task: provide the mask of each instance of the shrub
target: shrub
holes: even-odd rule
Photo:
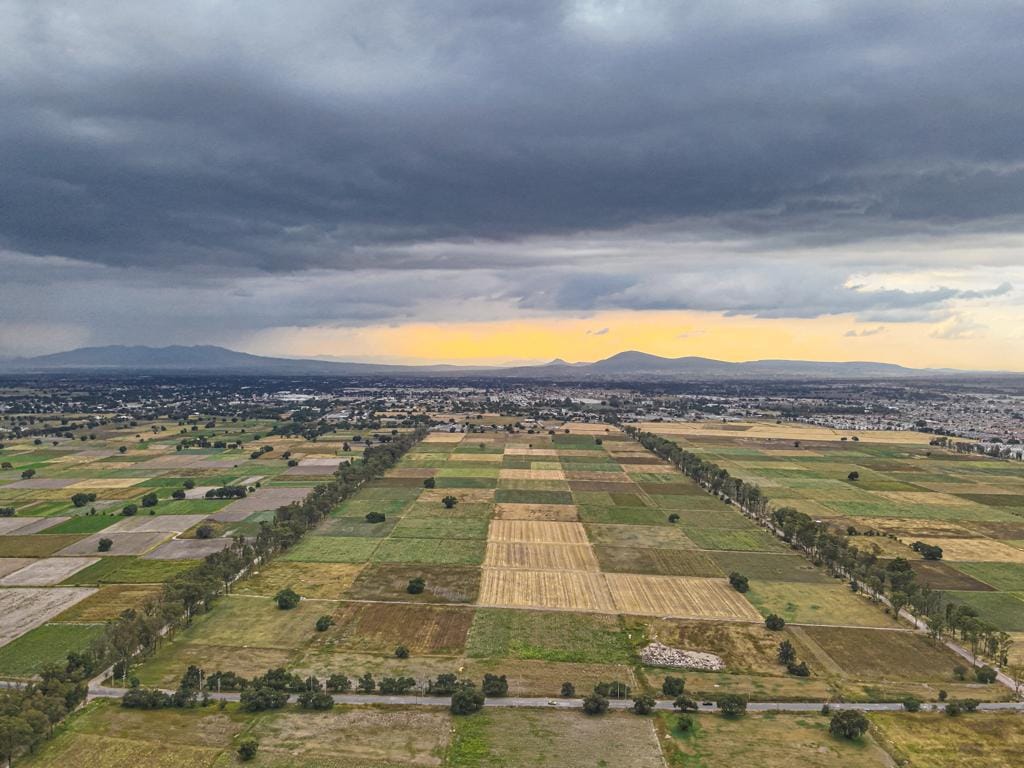
[[[436,482],[433,477],[429,477],[423,480],[423,484],[424,488],[431,489],[435,488]]]
[[[987,665],[975,669],[975,676],[978,683],[989,684],[994,683],[997,679],[997,671],[993,668]]]
[[[937,695],[939,702],[946,701],[948,694],[944,689],[940,689]]]
[[[241,741],[237,749],[237,753],[241,761],[250,761],[255,758],[258,751],[258,742],[254,739],[248,738]]]
[[[506,675],[497,676],[489,673],[485,673],[481,688],[484,695],[490,697],[504,697],[508,695],[508,685]]]
[[[442,500],[443,505],[448,509],[454,508],[458,502],[458,500],[455,496],[447,495]]]
[[[403,645],[401,645],[395,648],[394,654],[396,658],[403,659],[407,659],[410,655],[408,648]]]
[[[798,663],[792,663],[787,666],[787,671],[792,675],[800,677],[809,677],[810,672],[806,662],[800,662]]]
[[[463,683],[453,692],[450,707],[450,711],[456,715],[468,715],[479,711],[483,707],[485,699],[484,693],[478,690],[470,683]]]
[[[737,592],[746,593],[749,589],[749,582],[747,577],[735,571],[729,574],[729,583]]]
[[[829,725],[829,732],[834,736],[849,739],[857,739],[869,729],[869,723],[864,713],[858,710],[844,709],[833,714]]]
[[[300,596],[290,588],[286,588],[279,591],[275,596],[275,601],[280,609],[285,610],[289,610],[295,608],[300,602]]]
[[[138,510],[138,505],[131,503],[124,506],[121,511],[121,514],[125,516],[133,516],[137,514]]]
[[[848,475],[848,480],[852,481],[856,481],[859,480],[859,472],[855,471],[851,471]]]
[[[383,513],[375,511],[371,511],[365,515],[365,520],[369,523],[380,523],[386,521],[386,515]]]
[[[378,687],[378,692],[382,695],[402,695],[415,688],[416,682],[414,678],[405,676],[407,677],[385,677],[380,680]]]
[[[196,530],[196,538],[205,540],[213,538],[216,532],[215,528],[212,524],[206,523],[202,523]]]
[[[780,663],[787,666],[796,662],[796,653],[794,648],[789,640],[783,640],[778,647],[777,656]]]
[[[941,546],[931,545],[921,541],[916,541],[911,545],[911,549],[922,555],[923,559],[928,560],[942,560],[943,552]]]
[[[678,716],[676,720],[676,729],[685,733],[690,731],[693,727],[694,723],[694,719],[690,714],[683,713]]]
[[[922,704],[921,700],[913,696],[905,697],[902,702],[904,710],[908,712],[919,712]]]
[[[589,715],[597,715],[605,713],[608,709],[609,705],[608,699],[595,692],[589,695],[583,699],[583,711]]]
[[[662,686],[662,691],[665,696],[675,697],[681,695],[685,687],[685,679],[680,677],[665,676]]]
[[[191,479],[187,479],[183,481],[183,487],[187,490],[192,490],[195,486],[195,481]]]
[[[356,687],[357,692],[365,694],[369,694],[373,693],[376,687],[376,683],[371,673],[368,672],[359,678]]]
[[[316,632],[325,632],[336,623],[330,615],[321,615],[316,621],[315,626]]]
[[[250,712],[255,712],[283,708],[288,701],[289,693],[266,686],[246,688],[240,695],[240,703],[243,710]]]
[[[644,694],[634,697],[633,702],[633,713],[640,715],[646,715],[651,713],[654,709],[657,702],[653,697]]]
[[[410,594],[420,594],[424,591],[426,583],[424,577],[415,577],[409,580],[407,587],[407,592]]]
[[[683,712],[690,711],[697,711],[698,707],[697,701],[684,694],[676,697],[673,703],[673,706]]]
[[[668,516],[668,522],[673,524],[678,522],[680,518],[679,514],[673,513]]]
[[[745,713],[747,706],[748,700],[746,696],[741,694],[723,694],[717,701],[718,707],[722,714],[728,717],[736,717]]]
[[[305,691],[296,698],[300,708],[322,711],[332,709],[335,703],[333,697],[329,694],[323,691]]]
[[[571,698],[575,697],[576,693],[574,684],[570,682],[563,682],[561,686],[560,696],[564,698]]]
[[[769,614],[765,620],[765,624],[766,628],[772,631],[781,631],[785,626],[785,620],[781,617],[775,614]]]
[[[76,508],[80,508],[96,500],[96,493],[91,493],[80,492],[74,494],[71,498],[72,503]]]
[[[0,517],[11,517],[15,516],[15,507],[0,507]]]
[[[325,686],[328,692],[337,693],[346,693],[350,691],[352,686],[351,681],[345,674],[332,674],[327,679]]]
[[[98,548],[97,548],[99,552],[106,552],[111,550],[113,544],[113,540],[109,538],[103,537],[98,542]]]

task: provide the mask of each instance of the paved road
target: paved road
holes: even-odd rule
[[[334,701],[339,704],[448,707],[450,703],[450,698],[412,695],[391,696],[354,694],[333,695]],[[534,697],[487,698],[484,706],[559,709],[582,709],[582,699],[571,699]],[[819,712],[822,707],[822,702],[749,702],[747,711]],[[830,703],[831,709],[855,709],[869,711],[903,711],[903,704],[891,702],[865,702],[861,703]],[[993,702],[980,704],[979,710],[992,711],[1024,711],[1024,702]],[[97,685],[90,687],[89,698],[120,698],[124,693],[124,689]],[[238,701],[240,696],[237,692],[209,693],[212,700]],[[613,700],[608,703],[611,709],[628,709],[632,707],[632,700]],[[671,701],[657,701],[656,709],[670,711],[674,709]],[[699,707],[701,711],[714,711],[718,708],[713,704]],[[937,709],[942,705],[922,704],[922,710]]]

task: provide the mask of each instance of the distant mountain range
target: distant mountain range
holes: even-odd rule
[[[82,348],[42,356],[10,359],[0,362],[0,372],[80,372],[93,374],[156,371],[183,373],[259,374],[268,375],[472,377],[531,379],[562,381],[615,380],[634,378],[661,378],[682,380],[788,378],[847,379],[886,378],[945,375],[968,375],[972,372],[947,369],[915,369],[893,364],[870,362],[831,362],[764,360],[734,363],[699,357],[667,358],[636,351],[626,351],[592,363],[571,363],[558,359],[542,365],[499,367],[441,365],[414,366],[268,357],[239,352],[217,346],[175,346],[159,347],[114,345]]]

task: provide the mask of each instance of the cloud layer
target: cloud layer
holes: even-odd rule
[[[1017,2],[982,1],[934,10],[915,3],[709,2],[364,2],[123,4],[0,0],[0,249],[0,313],[34,331],[0,338],[9,351],[46,346],[46,323],[94,341],[227,340],[268,327],[384,324],[424,318],[466,320],[621,309],[684,309],[772,318],[849,314],[866,322],[934,321],[940,338],[980,332],[963,308],[1020,303],[1012,272],[1021,265],[1024,200],[1024,88],[1023,7]],[[973,267],[1008,268],[980,285],[969,276]],[[885,284],[894,271],[918,276],[907,285]]]

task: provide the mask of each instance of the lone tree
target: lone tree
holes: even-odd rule
[[[380,523],[385,522],[387,516],[383,513],[378,511],[371,511],[365,515],[366,522],[371,523]]]
[[[98,542],[98,552],[106,552],[111,550],[113,544],[113,540],[109,538],[103,537]]]
[[[254,739],[248,738],[241,741],[237,749],[237,753],[241,761],[249,761],[255,758],[258,751],[258,742]]]
[[[848,475],[848,481],[855,481],[859,480],[859,471],[851,471]]]
[[[442,500],[442,502],[446,509],[453,509],[458,502],[458,499],[454,496],[450,495],[446,495]]]
[[[795,664],[797,657],[795,649],[789,640],[783,640],[778,647],[778,659],[781,664],[786,665]]]
[[[436,482],[433,477],[429,477],[423,480],[423,484],[424,488],[431,489],[435,488]]]
[[[608,699],[595,692],[587,696],[583,700],[583,711],[589,715],[599,715],[604,713],[608,710],[609,704]]]
[[[648,695],[642,694],[633,698],[633,713],[640,715],[646,715],[651,713],[654,709],[657,703],[655,699]]]
[[[572,698],[576,696],[575,688],[574,684],[570,682],[563,682],[561,686],[560,696],[564,698]]]
[[[675,697],[681,695],[685,687],[685,679],[681,677],[666,676],[662,685],[662,691],[665,696]]]
[[[279,591],[275,596],[275,601],[280,609],[285,610],[289,610],[294,608],[299,604],[301,597],[289,587]]]
[[[844,709],[833,713],[828,730],[834,736],[849,739],[856,739],[863,735],[869,729],[869,722],[864,713],[858,710],[850,710]]]
[[[485,673],[481,688],[484,695],[488,697],[504,697],[508,695],[508,684],[506,675],[499,676],[489,673]]]
[[[772,631],[781,631],[785,626],[785,620],[781,617],[775,614],[769,614],[765,620],[765,624],[766,628]]]
[[[472,714],[479,711],[484,706],[485,696],[483,692],[476,689],[472,683],[464,682],[453,692],[450,707],[451,712],[456,715],[465,715]]]
[[[402,659],[406,659],[411,655],[407,647],[403,645],[400,645],[395,648],[394,654],[396,658]]]
[[[680,518],[679,514],[673,513],[668,516],[668,522],[673,524],[678,522]]]
[[[749,589],[749,582],[747,577],[735,571],[734,571],[729,574],[729,583],[737,592],[746,593]]]
[[[426,583],[425,578],[418,576],[409,580],[407,587],[407,593],[412,594],[420,594],[424,591]]]
[[[719,710],[727,717],[736,717],[745,713],[748,701],[746,695],[736,694],[725,694],[718,698],[717,702]]]
[[[330,615],[322,615],[317,620],[315,624],[315,628],[317,632],[325,632],[335,623],[333,619]]]

